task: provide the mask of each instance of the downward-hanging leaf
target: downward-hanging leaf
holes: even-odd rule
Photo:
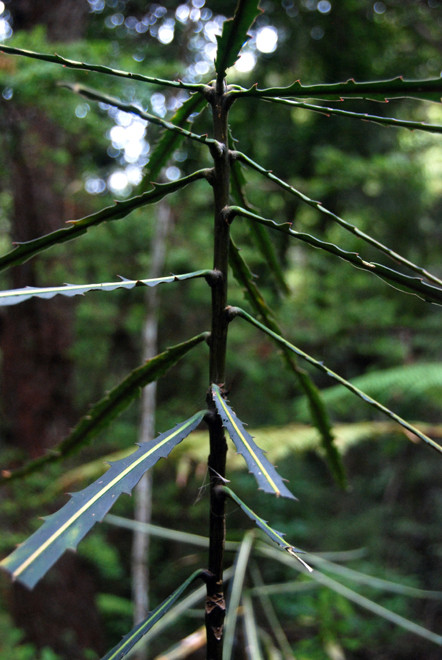
[[[186,341],[176,345],[150,359],[143,365],[132,371],[124,380],[93,406],[72,431],[60,444],[51,449],[51,452],[28,463],[24,466],[11,472],[3,469],[0,485],[36,471],[46,464],[58,461],[64,457],[73,453],[90,440],[124,410],[139,393],[141,387],[159,379],[170,368],[174,365],[190,350],[195,346],[208,338],[209,333],[202,333]]]
[[[255,477],[260,488],[266,492],[292,499],[296,499],[285,485],[283,479],[280,477],[275,468],[265,456],[263,451],[257,446],[252,437],[245,429],[242,423],[223,398],[220,389],[217,385],[212,384],[212,395],[217,411],[221,418],[223,425],[227,430],[239,453],[245,460],[249,470]]]
[[[135,645],[171,608],[187,588],[192,583],[198,578],[202,576],[204,572],[202,569],[198,569],[179,587],[156,608],[150,613],[147,618],[134,628],[111,650],[100,660],[119,660],[125,656]]]
[[[408,98],[440,102],[442,97],[442,78],[415,80],[407,80],[400,76],[393,79],[377,81],[357,82],[352,79],[345,82],[309,85],[302,85],[299,80],[287,87],[278,87],[263,89],[256,87],[246,90],[236,90],[231,93],[235,96],[290,97],[324,99],[324,100],[339,101],[347,99],[364,99],[384,102],[388,100],[400,98]]]
[[[217,73],[220,77],[224,76],[226,69],[234,65],[238,57],[240,50],[249,37],[248,31],[256,18],[261,12],[258,6],[260,0],[238,0],[238,3],[233,18],[225,21],[223,27],[222,34],[217,36],[218,46],[217,55],[215,61],[215,68]]]
[[[281,346],[285,346],[291,351],[308,362],[327,375],[337,381],[360,398],[373,407],[391,418],[408,431],[422,440],[438,451],[442,453],[442,446],[434,441],[417,428],[412,425],[388,408],[368,395],[348,381],[327,367],[321,362],[317,360],[272,331],[255,319],[242,309],[235,307],[230,310],[231,317],[237,316],[241,317],[277,341]]]
[[[165,130],[163,134],[153,150],[149,155],[149,161],[143,174],[143,180],[140,186],[143,190],[146,185],[150,186],[150,182],[157,180],[162,169],[172,155],[178,148],[185,136],[175,132]],[[170,123],[178,127],[184,127],[192,115],[199,114],[207,104],[206,99],[198,94],[194,94],[183,103],[170,120]]]
[[[21,264],[37,254],[51,247],[73,239],[86,233],[90,227],[97,226],[103,222],[123,219],[136,209],[145,205],[156,203],[169,194],[178,190],[192,182],[209,176],[210,170],[204,169],[193,173],[176,181],[164,184],[153,184],[153,188],[147,192],[140,195],[121,202],[117,202],[113,205],[80,219],[68,221],[69,227],[60,229],[32,240],[22,243],[18,243],[16,248],[0,258],[0,271],[13,266]]]
[[[286,347],[282,346],[282,353],[285,361],[290,370],[294,373],[307,399],[312,421],[320,433],[321,440],[330,469],[337,482],[344,490],[347,486],[347,480],[340,454],[336,447],[331,422],[320,392],[313,382],[308,373],[298,366],[293,354]],[[281,331],[254,280],[251,272],[235,244],[231,240],[229,255],[230,263],[235,277],[239,283],[245,286],[247,296],[252,306],[262,319],[265,325],[279,335]]]
[[[63,286],[55,287],[27,287],[20,289],[16,289],[5,291],[0,291],[0,306],[12,306],[34,297],[49,299],[57,295],[63,295],[69,297],[80,295],[93,290],[110,291],[117,289],[131,289],[137,286],[143,286],[153,287],[159,284],[207,276],[213,271],[207,270],[200,270],[192,273],[188,273],[180,275],[172,275],[158,278],[138,280],[130,280],[123,278],[116,282],[99,283],[80,285],[67,284]]]
[[[184,422],[180,423],[170,430],[157,437],[154,441],[140,444],[139,449],[129,456],[111,464],[109,470],[99,479],[81,491],[74,494],[66,505],[57,512],[47,517],[44,524],[0,564],[5,569],[17,580],[29,588],[33,588],[67,549],[75,549],[80,541],[96,522],[100,522],[122,493],[130,494],[132,490],[146,471],[152,467],[161,458],[167,457],[173,448],[198,426],[206,413],[200,411]]]
[[[244,513],[275,543],[281,548],[288,552],[292,556],[302,563],[310,573],[313,569],[297,555],[305,551],[296,548],[288,543],[284,538],[284,533],[278,531],[269,526],[268,523],[259,516],[246,505],[231,489],[226,486],[222,486],[223,491],[238,504]]]

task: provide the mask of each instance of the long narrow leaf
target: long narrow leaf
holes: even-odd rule
[[[312,98],[337,101],[349,99],[364,99],[384,102],[388,100],[400,98],[409,98],[440,102],[442,97],[442,78],[415,80],[406,80],[401,76],[392,79],[378,81],[356,82],[352,79],[345,82],[309,85],[302,85],[299,80],[287,87],[277,87],[265,89],[260,89],[256,86],[246,90],[242,89],[233,91],[232,95],[241,96]]]
[[[130,280],[123,278],[116,282],[97,283],[80,285],[68,284],[57,287],[29,287],[4,291],[0,291],[0,306],[11,306],[25,301],[33,297],[45,299],[50,299],[57,295],[63,295],[68,297],[72,297],[78,295],[83,295],[88,292],[97,290],[106,291],[112,291],[116,289],[131,289],[137,286],[144,286],[153,287],[163,283],[167,283],[207,276],[213,271],[207,270],[194,271],[195,272],[178,275],[172,275],[158,278],[138,280]]]
[[[319,432],[327,460],[331,471],[338,484],[344,489],[348,486],[343,464],[335,443],[331,422],[325,405],[320,392],[313,382],[308,373],[299,367],[293,353],[283,346],[282,351],[284,360],[288,367],[296,376],[300,386],[306,396],[312,420]],[[245,286],[247,296],[252,306],[259,315],[265,325],[279,335],[281,334],[279,327],[264,300],[261,292],[258,288],[248,267],[232,239],[230,243],[229,259],[235,277],[239,283]]]
[[[97,212],[80,219],[68,221],[69,227],[60,229],[32,240],[19,244],[11,251],[0,258],[0,271],[23,263],[37,254],[51,247],[73,239],[86,233],[90,227],[99,225],[104,222],[122,219],[129,215],[134,210],[145,205],[156,203],[169,194],[174,192],[195,181],[209,176],[210,170],[204,169],[170,183],[160,184],[154,183],[152,189],[141,195],[116,203]]]
[[[56,54],[41,53],[0,44],[0,52],[39,60],[57,64],[67,68],[76,69],[95,72],[108,75],[125,78],[131,80],[135,80],[156,85],[184,89],[191,91],[202,91],[206,88],[204,84],[191,83],[187,83],[180,81],[173,81],[115,69],[105,66],[71,60]]]
[[[303,553],[303,550],[298,549],[286,542],[284,538],[284,533],[278,531],[269,526],[268,523],[259,516],[246,505],[231,489],[226,486],[222,486],[224,492],[239,505],[243,512],[275,543],[281,548],[297,559],[310,573],[313,569],[299,557],[297,553]]]
[[[209,333],[202,333],[186,341],[176,345],[148,360],[145,364],[131,372],[125,379],[92,407],[67,437],[47,454],[36,459],[13,471],[3,470],[0,480],[1,485],[41,469],[46,464],[56,462],[73,453],[90,440],[116,417],[138,396],[140,388],[158,379],[180,360],[185,354],[195,346],[208,338]]]
[[[324,106],[319,106],[292,100],[274,97],[267,99],[270,102],[282,104],[305,109],[328,116],[342,116],[348,118],[371,122],[382,125],[405,128],[413,131],[418,130],[433,133],[442,133],[442,125],[428,124],[427,123],[373,115],[366,113],[360,113]]]
[[[162,136],[149,155],[149,161],[146,167],[141,185],[142,190],[147,183],[150,187],[150,182],[158,180],[159,174],[173,153],[178,147],[185,136],[165,129]],[[200,113],[207,104],[206,100],[198,94],[194,94],[189,98],[178,109],[170,120],[170,123],[176,126],[183,127],[189,120],[190,116]]]
[[[285,346],[294,353],[305,360],[330,377],[337,381],[371,406],[388,416],[408,431],[422,440],[433,448],[442,453],[442,447],[418,429],[385,406],[371,397],[331,370],[322,363],[295,346],[282,337],[278,335],[255,319],[242,309],[236,307],[231,309],[231,313],[232,317],[237,315],[244,319],[277,341],[281,346]]]
[[[222,656],[222,660],[232,660],[236,626],[238,615],[238,610],[243,590],[243,586],[253,544],[253,533],[249,531],[244,536],[237,554],[234,567],[234,572],[228,602],[228,606],[224,628],[224,638]]]
[[[204,572],[202,569],[198,569],[179,587],[155,609],[150,613],[147,618],[134,628],[111,650],[103,656],[102,660],[119,660],[125,656],[135,645],[171,608],[187,588],[191,584],[198,578],[202,576]]]
[[[415,264],[398,253],[356,227],[325,207],[319,202],[310,198],[299,191],[283,180],[274,175],[271,171],[267,170],[241,152],[235,152],[236,158],[250,167],[259,172],[283,189],[334,221],[342,227],[389,256],[393,260],[406,266],[411,270],[423,276],[437,285],[442,286],[442,280],[423,268]]]
[[[137,106],[123,101],[79,84],[63,83],[62,86],[89,99],[97,102],[101,102],[129,113],[134,114],[147,121],[157,125],[179,136],[187,138],[209,146],[217,144],[216,140],[210,138],[206,135],[198,135],[178,125],[150,113],[144,111]]]
[[[215,61],[215,68],[217,73],[220,77],[224,77],[226,69],[234,65],[241,49],[248,37],[248,31],[256,18],[261,11],[258,6],[260,0],[238,0],[238,2],[233,18],[225,21],[223,25],[222,34],[217,37],[218,45],[217,55]]]
[[[405,293],[411,293],[421,298],[427,302],[442,304],[442,287],[436,287],[418,278],[409,276],[379,263],[365,261],[358,253],[347,251],[331,243],[323,241],[309,234],[292,230],[289,223],[279,224],[273,220],[265,218],[239,207],[231,206],[230,210],[231,216],[237,215],[245,217],[293,237],[306,243],[336,256],[360,269],[373,274]]]
[[[235,445],[238,452],[245,460],[249,471],[254,475],[259,486],[263,491],[292,499],[296,499],[285,485],[283,479],[280,477],[275,468],[265,456],[263,451],[257,446],[252,437],[245,429],[241,422],[222,396],[220,389],[217,385],[212,384],[212,395],[217,411],[221,418],[223,425],[226,429]]]
[[[394,624],[406,630],[406,631],[419,636],[442,647],[442,635],[437,634],[412,621],[411,621],[356,592],[317,570],[315,570],[309,577],[317,583],[334,591],[357,605]],[[295,565],[291,562],[281,553],[275,552],[273,548],[267,545],[257,544],[257,549],[261,555],[271,558],[282,563],[286,566],[297,569]]]
[[[254,612],[251,597],[247,594],[243,594],[242,599],[243,623],[246,650],[247,656],[249,660],[264,660],[264,659],[259,642],[259,638],[257,620]]]
[[[0,564],[6,570],[17,580],[29,588],[33,588],[67,549],[74,549],[96,522],[100,522],[122,493],[129,494],[145,472],[153,466],[161,458],[167,457],[173,448],[198,426],[206,412],[200,411],[184,422],[180,423],[151,442],[144,443],[131,455],[111,464],[109,470],[99,479],[81,491],[74,494],[66,505],[57,512],[47,517],[44,524]]]

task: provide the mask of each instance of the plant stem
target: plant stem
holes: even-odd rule
[[[212,321],[210,351],[210,383],[215,383],[222,388],[225,378],[225,364],[228,320],[226,315],[228,275],[228,258],[230,233],[225,211],[229,204],[230,166],[227,137],[227,111],[226,96],[218,82],[210,97],[213,115],[214,136],[219,146],[211,150],[214,161],[213,187],[214,197],[214,270],[218,275],[212,282]],[[221,420],[217,414],[210,394],[208,394],[208,405],[212,413],[208,418],[210,437],[210,453],[208,461],[208,468],[210,480],[210,536],[206,608],[207,660],[220,660],[222,656],[222,639],[225,610],[225,602],[223,584],[223,561],[225,538],[225,496],[221,489],[216,488],[224,483],[227,447]]]

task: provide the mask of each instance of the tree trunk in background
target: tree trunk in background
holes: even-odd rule
[[[143,532],[136,531],[133,536],[132,557],[132,594],[134,610],[134,625],[140,623],[147,615],[149,608],[149,569],[148,565],[149,535]],[[151,265],[149,278],[160,277],[163,273],[166,254],[166,242],[172,223],[172,216],[170,208],[166,202],[162,202],[157,207],[157,218],[156,233],[151,248]],[[158,332],[159,296],[158,287],[147,288],[146,295],[146,303],[147,311],[143,331],[143,337],[142,358],[146,360],[156,355],[158,350],[157,336]],[[143,389],[139,442],[147,442],[153,440],[155,432],[156,383],[152,383]],[[140,481],[135,490],[134,515],[136,521],[148,524],[151,520],[151,513],[152,479],[151,472],[147,472]],[[135,653],[134,660],[147,660],[147,646]]]
[[[72,424],[72,366],[67,352],[71,344],[73,309],[71,301],[57,299],[53,301],[31,300],[8,310],[1,319],[2,381],[2,407],[6,418],[8,442],[24,451],[30,457],[39,456],[65,436]],[[56,148],[68,149],[62,129],[36,107],[22,107],[12,99],[2,104],[0,121],[9,141],[3,148],[3,157],[7,162],[6,168],[10,173],[9,187],[13,197],[11,236],[14,241],[28,240],[61,227],[65,220],[72,217],[72,208],[66,209],[67,198],[63,196],[71,178],[69,167],[55,163],[51,156]],[[67,554],[38,586],[31,592],[17,584],[13,585],[10,595],[11,609],[16,625],[25,630],[26,640],[39,647],[50,646],[65,659],[84,660],[84,648],[103,652],[103,634],[95,604],[95,582],[86,565],[73,554]],[[89,8],[87,0],[15,0],[8,5],[13,21],[13,30],[27,30],[42,24],[46,27],[49,40],[70,41],[80,38],[85,27]],[[43,270],[37,271],[38,258],[10,271],[10,287],[42,284],[41,278],[49,278],[57,258],[45,257]]]

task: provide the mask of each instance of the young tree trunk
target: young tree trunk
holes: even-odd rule
[[[210,382],[218,385],[223,389],[225,378],[225,366],[228,322],[226,313],[228,274],[229,226],[225,211],[229,203],[230,177],[230,167],[228,145],[226,96],[223,87],[218,83],[211,99],[213,117],[214,137],[219,142],[219,150],[214,148],[212,152],[214,159],[213,188],[214,194],[214,258],[213,267],[218,276],[212,283],[212,322],[210,346]],[[212,414],[209,418],[210,450],[208,465],[210,484],[210,511],[209,532],[210,536],[206,607],[205,614],[207,641],[207,660],[220,660],[222,656],[223,628],[225,615],[225,600],[223,582],[224,548],[225,540],[225,498],[219,488],[223,483],[225,475],[227,446],[220,418],[216,414],[209,394],[207,403]]]
[[[132,594],[134,610],[134,625],[140,623],[147,615],[149,608],[149,576],[148,557],[150,537],[148,533],[135,531],[133,536],[132,555]],[[163,273],[166,254],[167,237],[171,228],[173,219],[170,207],[167,202],[162,201],[157,207],[157,218],[156,231],[151,248],[151,265],[149,278],[160,277]],[[145,297],[147,310],[144,324],[142,341],[143,345],[142,350],[143,360],[147,360],[158,353],[158,331],[159,291],[157,287],[147,288]],[[149,442],[155,437],[156,381],[143,388],[142,398],[139,442]],[[136,521],[150,524],[152,507],[152,474],[149,470],[139,482],[134,492],[134,516]],[[147,645],[133,656],[135,660],[147,660]]]

